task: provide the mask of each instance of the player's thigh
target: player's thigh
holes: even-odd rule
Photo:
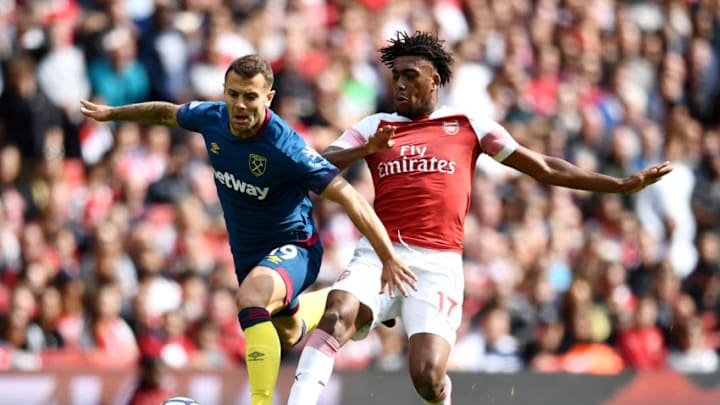
[[[297,302],[297,298],[299,294],[313,284],[317,278],[322,260],[323,249],[321,244],[317,243],[310,246],[291,244],[285,244],[274,249],[261,259],[257,266],[266,267],[272,269],[280,278],[285,288],[285,299],[281,308],[288,307],[294,307]]]
[[[416,275],[416,290],[411,292],[410,297],[403,300],[401,311],[404,325],[409,337],[417,333],[429,333],[441,336],[453,347],[456,337],[456,331],[460,324],[462,315],[462,306],[464,290],[464,280],[462,256],[454,252],[446,252],[414,247],[406,247],[400,250],[400,255]]]
[[[239,308],[258,307],[266,308],[271,313],[278,310],[283,307],[287,296],[286,286],[283,279],[278,272],[271,268],[263,266],[257,266],[250,271],[241,282],[239,288],[237,295],[237,304]]]
[[[360,340],[367,336],[370,330],[383,321],[397,316],[398,298],[391,299],[388,293],[380,294],[382,265],[375,255],[373,251],[362,248],[359,248],[346,269],[338,277],[332,287],[331,296],[335,291],[347,293],[345,294],[336,294],[338,302],[333,302],[329,297],[327,306],[336,305],[339,309],[348,301],[347,294],[353,297],[359,302],[358,309],[358,316],[355,323],[356,330],[352,337],[353,340]]]
[[[408,356],[408,362],[411,376],[416,386],[438,383],[444,376],[449,356],[456,339],[456,333],[461,315],[460,303],[449,303],[444,295],[433,297],[426,292],[425,296],[436,299],[422,299],[411,297],[404,299],[402,307],[402,317],[404,326],[409,337]],[[433,283],[436,287],[439,283]]]
[[[461,323],[463,299],[462,269],[449,268],[444,272],[434,272],[420,271],[416,273],[418,275],[417,288],[410,297],[403,299],[401,311],[404,326],[409,337],[419,333],[428,333],[439,336],[444,339],[452,347],[456,340],[456,332]]]
[[[238,293],[238,301],[254,301],[253,305],[266,307],[271,313],[279,311],[294,302],[301,291],[305,289],[314,282],[317,276],[322,258],[322,247],[318,244],[308,247],[291,244],[285,244],[272,250],[258,261],[255,267],[246,275],[238,274],[240,289]]]

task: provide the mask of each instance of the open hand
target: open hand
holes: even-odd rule
[[[627,178],[624,193],[629,194],[634,193],[641,190],[649,185],[653,184],[660,180],[664,176],[671,172],[673,169],[668,161],[663,162],[663,163],[643,169],[634,175]]]
[[[83,115],[90,118],[94,119],[98,121],[107,121],[111,120],[111,107],[103,105],[96,104],[86,100],[79,100],[82,106],[80,110]]]
[[[381,278],[381,287],[380,294],[384,293],[387,289],[389,292],[390,298],[395,298],[395,287],[399,290],[404,297],[408,297],[409,294],[404,284],[406,284],[416,291],[418,290],[415,284],[417,277],[399,258],[394,257],[383,262],[383,268]]]
[[[378,129],[374,134],[369,137],[367,145],[368,154],[371,154],[384,151],[389,149],[393,146],[395,142],[390,138],[394,135],[396,127],[387,125]]]

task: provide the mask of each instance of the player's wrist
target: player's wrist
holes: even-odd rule
[[[625,194],[631,192],[635,187],[636,189],[638,181],[632,175],[631,177],[627,177],[622,179],[618,179],[616,180],[618,183],[618,187],[621,193]]]
[[[378,251],[378,256],[382,263],[384,264],[398,260],[394,252],[390,251],[386,252],[384,252],[381,255]]]
[[[370,142],[366,142],[363,146],[362,151],[364,156],[363,157],[367,156],[373,153],[374,153],[372,145]]]

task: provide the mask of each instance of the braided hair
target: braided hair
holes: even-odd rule
[[[427,32],[416,31],[414,34],[410,35],[406,32],[396,32],[395,38],[389,39],[389,45],[378,50],[381,54],[380,61],[392,70],[396,58],[403,56],[416,56],[424,58],[431,62],[439,74],[441,86],[448,84],[452,75],[451,65],[453,62],[453,55],[443,48],[444,41],[438,40],[437,36]]]

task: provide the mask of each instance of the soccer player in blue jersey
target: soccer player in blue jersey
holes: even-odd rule
[[[385,229],[368,202],[338,174],[339,170],[306,144],[292,128],[269,108],[274,95],[272,70],[264,59],[255,54],[235,59],[226,71],[224,87],[224,102],[191,102],[181,105],[164,102],[149,102],[113,107],[81,101],[83,114],[98,121],[133,121],[153,125],[179,126],[203,134],[228,230],[239,286],[236,300],[239,311],[238,318],[246,336],[246,360],[253,405],[271,404],[280,364],[281,348],[289,348],[298,342],[306,331],[317,326],[325,306],[326,292],[298,295],[315,281],[320,267],[323,251],[312,217],[309,190],[341,204],[358,229],[367,237],[383,262],[383,287],[393,291],[396,287],[405,294],[403,283],[413,286],[414,275],[395,254]]]

